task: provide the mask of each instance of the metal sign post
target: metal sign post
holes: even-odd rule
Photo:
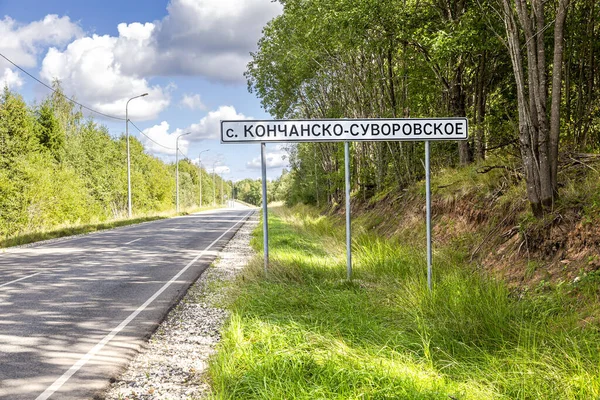
[[[267,188],[266,161],[266,144],[261,142],[261,159],[262,181],[262,197],[263,219],[263,237],[264,259],[264,271],[266,275],[268,268],[269,257],[268,240],[268,219],[267,196]]]
[[[351,239],[351,215],[350,192],[350,171],[349,148],[349,142],[344,142],[345,156],[345,187],[346,219],[346,242],[347,264],[347,280],[352,280],[352,262]]]
[[[265,142],[345,142],[346,230],[347,262],[347,279],[352,279],[350,200],[350,174],[349,141],[425,141],[427,224],[427,282],[429,290],[432,290],[432,253],[431,208],[430,155],[430,141],[468,140],[468,122],[466,118],[412,118],[408,119],[333,119],[311,120],[243,120],[221,121],[221,143],[261,143],[261,158],[262,166],[265,272],[268,265],[268,231]]]
[[[429,141],[425,141],[425,163],[426,185],[426,224],[427,236],[427,282],[429,291],[433,290],[432,289],[432,243],[431,220],[431,195],[430,172],[430,145]]]

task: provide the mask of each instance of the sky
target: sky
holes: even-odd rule
[[[210,172],[214,170],[228,180],[260,179],[260,145],[220,144],[220,120],[245,119],[271,119],[254,94],[249,93],[243,74],[260,37],[263,26],[283,10],[279,3],[266,0],[0,0],[0,53],[47,85],[59,79],[66,94],[86,106],[105,114],[124,119],[128,99],[145,93],[149,95],[131,100],[127,108],[130,120],[154,141],[149,140],[130,125],[129,132],[144,144],[148,152],[168,162],[175,161],[176,137],[184,133],[192,132],[179,138],[179,150],[195,163],[201,158],[202,165]],[[39,102],[50,94],[49,90],[4,60],[0,58],[0,83],[21,94],[29,104]],[[267,144],[268,179],[275,179],[287,165],[286,154],[281,145]],[[125,122],[83,111],[105,127],[116,137],[125,131]]]

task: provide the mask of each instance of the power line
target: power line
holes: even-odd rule
[[[129,119],[129,123],[136,128],[139,132],[140,133],[152,142],[159,146],[169,150],[176,150],[175,148],[171,148],[163,145],[157,142],[151,138],[151,137],[146,134],[139,128],[130,120]]]
[[[80,106],[81,107],[87,110],[102,116],[116,120],[125,121],[126,118],[118,117],[100,112],[82,104],[60,92],[43,82],[35,77],[18,65],[4,55],[4,54],[0,53],[0,56],[22,72],[39,83],[47,88],[53,92],[63,97],[69,101]]]
[[[55,93],[63,97],[67,100],[87,110],[102,116],[113,119],[121,121],[125,121],[126,118],[118,117],[100,112],[82,104],[60,92],[45,83],[41,81],[21,67],[5,56],[4,54],[0,53],[0,56],[22,72],[37,82],[50,90]],[[168,150],[175,150],[174,148],[168,147],[161,144],[157,142],[147,135],[139,128],[129,119],[129,123],[133,126],[144,136],[148,139],[155,144]],[[180,153],[185,156],[181,151]]]

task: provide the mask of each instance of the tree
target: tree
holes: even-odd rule
[[[569,0],[558,0],[554,3],[537,0],[514,0],[514,7],[510,0],[502,0],[503,15],[507,37],[507,42],[516,82],[519,122],[519,134],[521,154],[525,171],[528,198],[534,215],[541,216],[552,207],[558,194],[558,184],[557,180],[561,98],[565,23]],[[548,14],[554,19],[552,71],[546,59],[546,23]],[[548,110],[548,75],[552,75],[550,110]]]
[[[255,205],[260,206],[262,199],[262,188],[260,180],[245,179],[236,183],[235,187],[236,189],[236,198],[247,203]]]
[[[38,150],[39,148],[39,143],[34,133],[33,119],[30,111],[20,95],[14,95],[6,86],[4,92],[0,100],[0,167],[9,168],[11,164],[16,158]]]
[[[60,127],[60,123],[56,117],[50,101],[48,99],[42,103],[37,112],[37,120],[38,124],[37,135],[40,144],[44,148],[58,161],[60,161],[62,157],[66,138],[64,130]]]
[[[600,26],[600,8],[596,0],[582,0],[573,3],[569,10],[566,28],[564,82],[565,88],[564,103],[565,119],[569,142],[572,147],[580,151],[597,151],[600,147],[600,136],[598,126],[600,118],[600,64],[597,59],[600,52],[599,30]]]

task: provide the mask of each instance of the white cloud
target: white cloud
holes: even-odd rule
[[[48,82],[59,79],[66,93],[71,95],[75,94],[78,99],[90,107],[104,113],[121,117],[125,117],[125,111],[128,98],[147,92],[148,96],[133,100],[128,107],[129,117],[133,120],[143,120],[155,118],[170,104],[170,94],[168,90],[157,85],[151,86],[148,81],[136,74],[123,74],[123,64],[117,59],[119,51],[130,47],[131,42],[143,42],[153,27],[146,25],[133,28],[119,27],[126,35],[119,38],[95,35],[75,40],[62,52],[54,48],[50,48],[42,64],[41,77]]]
[[[227,166],[216,166],[215,169],[215,173],[218,175],[224,174],[225,175],[230,173],[231,171],[229,167]]]
[[[266,164],[267,168],[283,168],[288,167],[288,155],[283,146],[278,145],[276,151],[272,152],[268,152],[265,154]],[[250,169],[261,169],[261,159],[262,158],[258,157],[247,163],[247,167]]]
[[[119,38],[115,38],[115,43],[114,50],[116,63],[118,63],[123,74],[133,76],[142,76],[151,74],[152,65],[156,60],[155,41],[156,25],[153,23],[132,23],[130,24],[122,23],[118,25]]]
[[[23,81],[18,72],[15,72],[9,68],[5,68],[3,74],[0,78],[0,89],[7,87],[10,89],[15,89],[20,87],[23,85]]]
[[[177,137],[185,132],[178,130],[172,133],[169,133],[169,125],[165,120],[160,124],[143,130],[144,134],[148,136],[150,139],[142,135],[140,138],[145,147],[151,152],[169,155],[175,155],[176,153]],[[187,154],[189,146],[189,142],[185,136],[184,136],[179,139],[179,149],[182,154]]]
[[[63,51],[51,46],[44,59],[40,75],[48,83],[55,79],[60,80],[66,93],[74,96],[90,107],[106,114],[124,117],[126,103],[129,98],[148,91],[149,96],[131,103],[130,118],[140,120],[153,119],[170,104],[171,87],[161,87],[150,83],[149,78],[159,76],[192,75],[227,82],[240,82],[244,80],[243,73],[250,58],[249,53],[255,49],[263,27],[269,20],[281,12],[282,6],[278,3],[267,0],[171,0],[167,7],[168,15],[159,21],[143,23],[118,24],[118,37],[107,35],[81,37],[71,43]],[[66,17],[48,16],[42,21],[30,24],[19,33],[16,46],[21,48],[21,60],[26,67],[35,65],[36,45],[59,46],[76,36],[81,36],[81,30]],[[4,30],[11,33],[19,29],[13,20],[6,18],[0,25],[0,48],[15,44],[3,36]],[[192,109],[204,109],[200,97],[186,95],[181,103]],[[197,126],[199,131],[207,128]],[[216,130],[209,135],[216,136]]]
[[[160,146],[142,136],[141,140],[147,147],[149,151],[169,155],[175,155],[176,137],[184,133],[191,132],[189,136],[187,135],[179,140],[179,149],[186,155],[190,141],[197,141],[205,139],[214,139],[220,137],[220,121],[225,119],[230,120],[238,120],[249,119],[242,114],[238,113],[233,106],[221,106],[216,111],[211,111],[197,123],[191,125],[183,129],[179,128],[170,133],[169,131],[170,125],[165,121],[160,124],[144,130],[144,133],[151,137],[154,141],[160,143]],[[161,146],[165,146],[171,149],[166,149]]]
[[[207,173],[212,174],[213,172],[219,175],[224,174],[222,175],[226,175],[231,172],[231,168],[226,165],[220,165],[224,162],[218,161],[213,162],[204,160],[202,163],[202,167],[206,170]],[[192,162],[193,164],[198,165],[198,158],[195,158]]]
[[[190,109],[191,110],[206,110],[206,106],[205,105],[202,101],[199,94],[191,95],[185,94],[182,99],[180,103],[181,105]]]
[[[207,116],[203,117],[198,123],[191,125],[182,131],[191,131],[192,133],[191,140],[209,139],[216,139],[220,138],[220,120],[240,120],[249,119],[242,114],[237,112],[233,106],[221,106],[218,110],[209,112]]]
[[[152,90],[144,77],[184,75],[203,76],[208,79],[229,82],[240,82],[244,80],[243,73],[250,58],[249,53],[255,49],[264,25],[283,10],[280,4],[269,0],[171,0],[167,8],[168,14],[162,20],[149,23],[118,24],[118,37],[94,35],[76,40],[63,53],[54,48],[49,51],[43,63],[42,76],[47,82],[55,78],[61,79],[66,89],[79,89],[74,91],[81,100],[92,102],[104,112],[122,113],[120,103],[142,90]],[[141,119],[152,118],[169,104],[165,89],[154,87],[154,102],[149,96],[143,109],[148,110],[136,116]],[[64,38],[65,34],[51,37],[46,44],[53,45],[57,41]],[[191,105],[200,107],[193,96]],[[11,19],[6,24],[15,24]]]
[[[37,66],[37,56],[48,46],[62,46],[76,37],[80,37],[83,33],[79,25],[72,22],[69,17],[59,17],[56,15],[47,15],[44,19],[26,24],[21,24],[7,16],[0,20],[0,52],[17,64],[25,68],[32,68]],[[9,65],[5,60],[0,60],[0,67],[5,67]]]
[[[168,15],[160,22],[156,34],[157,51],[160,55],[160,60],[155,67],[156,72],[167,74],[201,75],[213,79],[225,81],[244,81],[243,73],[250,58],[249,53],[255,49],[265,23],[283,11],[280,3],[269,0],[172,0],[167,7]]]

